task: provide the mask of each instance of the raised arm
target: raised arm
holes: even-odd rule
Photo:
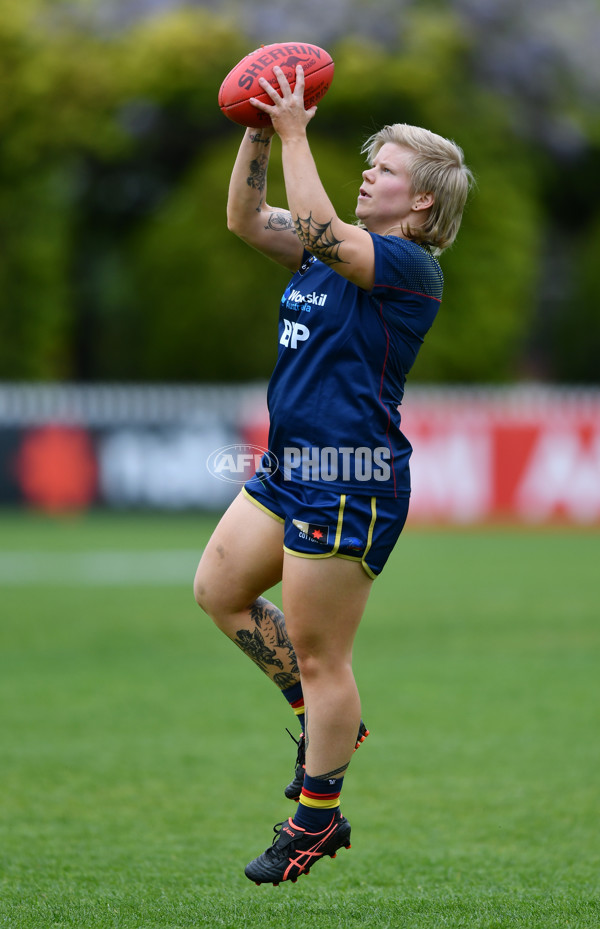
[[[266,202],[267,171],[274,128],[247,129],[241,143],[231,176],[227,206],[227,225],[232,232],[268,257],[293,271],[297,270],[300,265],[304,246],[296,233],[290,212],[285,209],[269,207]]]
[[[338,217],[320,179],[307,139],[306,128],[317,109],[304,110],[304,73],[300,65],[296,72],[296,85],[293,93],[281,69],[274,68],[280,84],[281,94],[263,79],[259,82],[272,99],[272,106],[256,100],[255,105],[271,116],[275,130],[281,139],[286,192],[292,221],[302,246],[341,275],[369,291],[374,285],[374,249],[371,237],[366,230],[343,221]]]

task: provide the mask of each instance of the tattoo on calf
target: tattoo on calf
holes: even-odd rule
[[[331,230],[331,220],[326,223],[319,223],[314,220],[311,212],[307,218],[303,219],[298,216],[294,221],[297,235],[309,251],[319,259],[330,266],[340,263],[346,263],[339,255],[339,249],[344,240],[336,239]]]
[[[349,762],[344,765],[330,772],[314,776],[316,780],[326,780],[331,779],[338,778],[346,771],[349,766]]]
[[[272,679],[275,684],[280,690],[284,690],[298,683],[298,677],[290,673],[282,672],[273,675]]]
[[[265,673],[269,673],[269,667],[277,667],[283,670],[284,666],[280,659],[276,658],[276,651],[267,646],[262,635],[258,629],[251,631],[242,629],[237,631],[235,642]]]
[[[295,652],[287,634],[283,613],[261,596],[250,606],[250,619],[254,628],[250,629],[238,629],[233,642],[246,654],[282,689],[293,685],[299,678],[299,671]],[[281,673],[273,673],[275,668],[280,669]]]

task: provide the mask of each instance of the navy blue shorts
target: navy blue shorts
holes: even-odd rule
[[[306,484],[282,480],[276,474],[268,478],[256,475],[244,484],[243,493],[253,503],[284,525],[284,551],[305,558],[322,558],[334,556],[359,562],[370,577],[375,578],[382,570],[405,524],[409,502],[409,498],[380,497],[357,494],[341,494]]]

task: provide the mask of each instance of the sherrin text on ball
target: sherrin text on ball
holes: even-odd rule
[[[270,99],[258,82],[262,76],[278,90],[280,86],[273,72],[274,66],[280,66],[293,91],[296,81],[296,67],[301,64],[305,78],[304,104],[307,109],[317,104],[329,89],[333,78],[334,63],[328,52],[314,44],[289,42],[262,46],[245,56],[226,76],[219,90],[218,103],[223,113],[232,121],[246,127],[260,128],[270,123],[269,115],[260,111],[249,102],[252,97],[269,104]]]

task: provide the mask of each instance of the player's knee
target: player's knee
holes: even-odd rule
[[[235,592],[230,584],[226,584],[222,578],[215,578],[210,571],[206,571],[201,563],[196,572],[193,585],[193,591],[196,602],[203,612],[209,616],[217,626],[225,631],[228,627],[229,618],[238,611],[240,607],[235,596]]]
[[[308,684],[312,681],[316,681],[325,678],[337,677],[347,664],[340,656],[318,648],[304,648],[294,642],[294,647],[302,680]]]
[[[198,605],[205,613],[213,618],[214,599],[211,595],[211,585],[204,573],[201,566],[199,566],[194,577],[193,588],[194,597]]]

